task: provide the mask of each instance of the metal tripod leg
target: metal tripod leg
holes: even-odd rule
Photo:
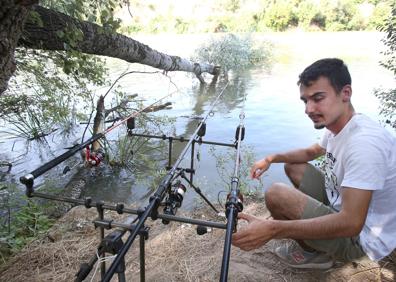
[[[185,176],[184,172],[183,172],[180,174],[183,179],[187,181],[190,186],[194,189],[196,193],[200,195],[211,208],[217,213],[219,213],[219,212],[209,200],[202,194],[201,189],[197,187]]]

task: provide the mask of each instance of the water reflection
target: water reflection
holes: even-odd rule
[[[224,92],[214,108],[207,121],[207,127],[212,129],[217,127],[218,124],[213,125],[211,116],[217,115],[224,116],[233,112],[236,108],[240,108],[244,99],[246,98],[246,89],[245,84],[247,77],[237,76],[228,81],[224,80],[220,80],[216,84],[198,85],[194,87],[189,95],[194,102],[189,116],[186,116],[187,122],[183,128],[182,136],[189,137],[194,133],[202,118],[207,114],[210,107],[214,102],[220,93],[224,88]],[[175,161],[185,147],[186,143],[181,143],[176,141],[174,144],[174,151],[172,157],[173,161]],[[219,139],[221,140],[208,140],[211,141],[225,142],[226,141]],[[207,140],[206,135],[203,140]]]

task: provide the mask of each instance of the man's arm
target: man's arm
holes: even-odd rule
[[[302,163],[306,162],[311,161],[324,154],[326,150],[318,144],[314,144],[307,148],[299,149],[290,151],[283,153],[281,153],[270,155],[258,161],[252,166],[251,171],[251,178],[258,178],[269,168],[272,163]]]
[[[340,237],[350,237],[358,235],[363,227],[367,214],[369,205],[372,195],[372,191],[344,187],[342,190],[342,207],[340,212],[310,219],[292,220],[268,220],[240,213],[238,217],[244,219],[249,222],[248,226],[233,235],[233,244],[238,247],[244,250],[251,250],[259,247],[273,239],[289,238],[294,239],[332,239]]]

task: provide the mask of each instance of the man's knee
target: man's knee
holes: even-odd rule
[[[285,195],[288,191],[285,191],[285,185],[282,183],[274,183],[266,190],[265,195],[265,203],[267,207],[270,211],[275,209],[278,208],[284,204],[285,204]]]
[[[284,168],[284,170],[289,179],[293,184],[296,188],[298,188],[302,180],[307,164],[308,163],[285,163]]]
[[[275,219],[300,219],[307,201],[307,196],[303,193],[298,190],[291,187],[283,183],[274,183],[269,187],[265,193],[265,203],[267,208]]]

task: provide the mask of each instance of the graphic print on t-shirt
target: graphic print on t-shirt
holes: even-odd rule
[[[327,151],[324,166],[325,186],[328,191],[330,191],[330,196],[328,193],[330,205],[333,206],[336,202],[339,196],[338,185],[337,177],[334,172],[334,166],[336,162],[336,158],[334,157],[332,153],[328,152]]]

